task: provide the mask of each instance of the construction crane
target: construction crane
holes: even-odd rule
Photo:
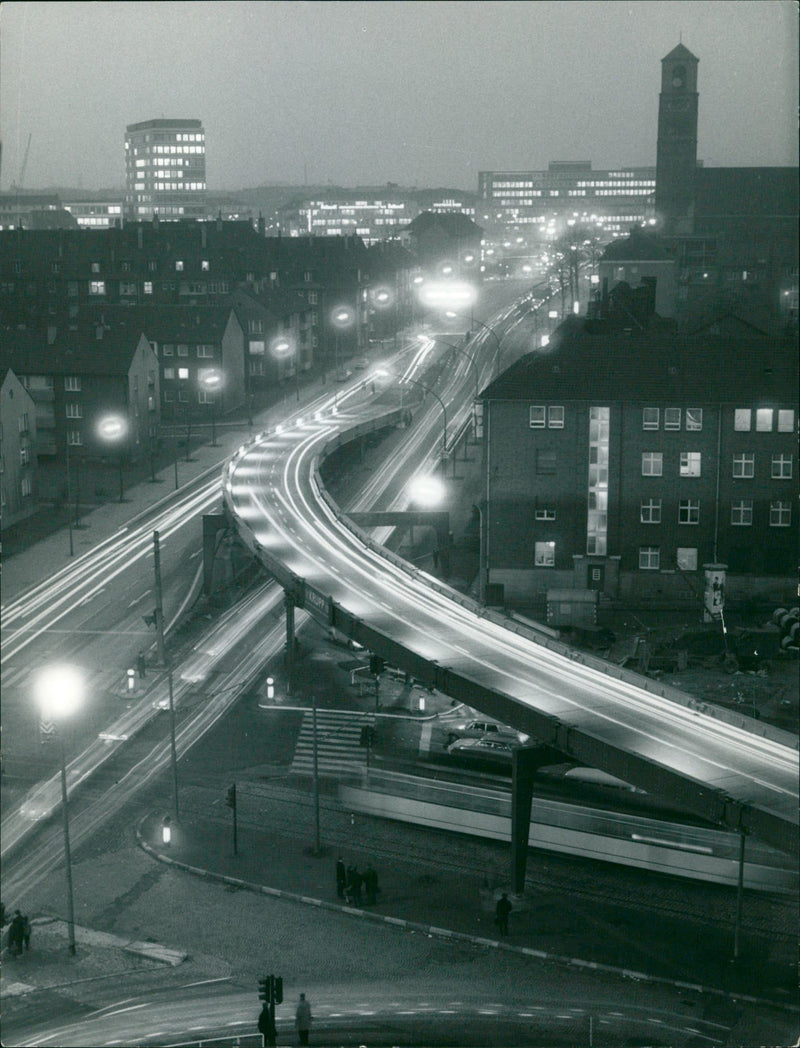
[[[23,159],[20,168],[19,180],[17,184],[12,184],[10,188],[12,192],[21,190],[24,184],[24,177],[28,159],[31,141],[32,133],[29,133]]]

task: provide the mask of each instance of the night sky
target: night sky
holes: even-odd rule
[[[126,124],[161,117],[201,119],[206,131],[208,188],[212,191],[281,182],[356,185],[448,186],[476,191],[478,171],[541,169],[551,160],[591,160],[596,168],[655,164],[660,61],[681,39],[699,59],[700,110],[698,156],[713,167],[797,164],[798,58],[797,8],[791,0],[673,0],[560,2],[419,2],[228,2],[3,3],[0,11],[2,155],[1,189],[18,182],[30,134],[23,187],[116,188],[124,185],[124,133]]]

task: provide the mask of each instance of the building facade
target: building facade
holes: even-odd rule
[[[518,172],[484,171],[479,173],[477,221],[493,233],[511,228],[524,232],[537,232],[543,237],[563,232],[563,222],[569,219],[601,225],[608,236],[625,235],[633,223],[640,224],[651,216],[656,182],[655,168],[627,166],[612,170],[593,171],[591,161],[552,161],[547,170]]]
[[[126,195],[126,219],[137,221],[150,221],[156,216],[165,221],[178,221],[186,219],[201,219],[206,217],[206,155],[205,134],[201,121],[193,119],[155,119],[128,125],[125,136]]]
[[[36,419],[34,402],[12,369],[5,367],[0,369],[0,528],[4,530],[29,516],[37,508],[38,486]]]
[[[673,325],[654,319],[643,325],[632,303],[615,303],[613,294],[606,315],[569,319],[556,331],[547,352],[526,355],[483,392],[485,503],[481,514],[484,579],[500,603],[544,605],[548,588],[597,589],[608,598],[631,604],[690,604],[699,598],[704,563],[725,563],[729,570],[729,594],[759,596],[784,589],[797,571],[797,492],[798,359],[795,339],[780,332],[758,332],[743,324],[738,332],[679,334]]]

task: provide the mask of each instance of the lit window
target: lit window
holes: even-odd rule
[[[677,566],[682,571],[696,571],[698,562],[698,552],[697,548],[687,547],[678,547],[676,556]]]
[[[175,270],[178,272],[182,272],[184,269],[184,264],[183,260],[175,260]]]
[[[642,476],[662,476],[663,470],[663,453],[659,452],[642,452],[642,464],[641,468]]]
[[[660,547],[656,546],[643,546],[639,548],[639,568],[642,570],[659,570],[660,566]]]
[[[181,366],[178,370],[178,378],[182,380],[187,380],[189,377],[189,369]]]
[[[680,476],[686,476],[697,477],[701,476],[701,452],[680,452]]]
[[[197,344],[197,358],[214,358],[214,344]]]
[[[659,426],[660,413],[660,409],[656,407],[647,407],[643,409],[643,430],[658,430]]]
[[[773,410],[770,408],[759,408],[756,412],[756,431],[767,432],[772,431],[773,421]]]
[[[143,284],[143,293],[146,295],[151,295],[153,292],[153,283],[150,281],[145,281]]]
[[[548,507],[535,509],[535,519],[542,521],[554,521],[556,518],[556,512],[554,508]]]
[[[543,406],[530,406],[529,422],[530,428],[544,428],[546,423],[546,408]]]
[[[794,432],[794,410],[790,409],[778,409],[778,423],[777,428],[778,432]]]
[[[791,523],[791,502],[784,500],[775,500],[770,503],[770,526],[781,527],[788,527]]]
[[[754,478],[754,453],[741,453],[733,456],[733,477],[740,479]]]
[[[734,431],[751,431],[751,419],[752,413],[750,408],[736,408],[734,412]]]
[[[648,524],[656,524],[661,522],[661,508],[662,500],[659,498],[641,499],[640,512],[640,522]]]
[[[98,281],[90,281],[89,291],[90,295],[105,295],[105,281],[98,280]]]
[[[81,380],[79,376],[65,376],[64,381],[64,391],[81,391]]]
[[[209,271],[210,267],[209,260],[201,260],[201,271]]]
[[[96,274],[100,272],[100,266],[99,262],[91,262],[91,272]]]
[[[82,412],[82,405],[79,403],[71,402],[66,404],[66,417],[72,419],[79,419],[83,417]]]
[[[665,408],[664,415],[664,426],[665,430],[680,430],[681,426],[681,408]]]
[[[71,429],[66,431],[66,442],[71,446],[82,446],[82,435],[80,430],[76,429]]]
[[[753,499],[739,499],[733,501],[731,505],[731,524],[735,526],[750,526],[753,522]]]
[[[699,524],[700,505],[699,500],[693,499],[685,499],[679,501],[679,524]]]
[[[541,566],[552,567],[555,563],[555,544],[552,540],[545,542],[535,542],[535,566]]]
[[[171,380],[175,378],[175,369],[172,367],[165,367],[163,374],[165,380]]]

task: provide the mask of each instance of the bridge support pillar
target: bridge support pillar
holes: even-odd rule
[[[532,811],[532,801],[534,778],[538,769],[546,765],[557,763],[564,760],[564,754],[548,746],[536,746],[534,747],[520,747],[514,750],[512,761],[511,862],[511,880],[514,894],[520,895],[524,893],[529,835]]]
[[[291,695],[293,691],[296,646],[295,631],[295,599],[289,591],[285,591],[284,596],[286,627],[285,661],[287,682],[287,694]]]

